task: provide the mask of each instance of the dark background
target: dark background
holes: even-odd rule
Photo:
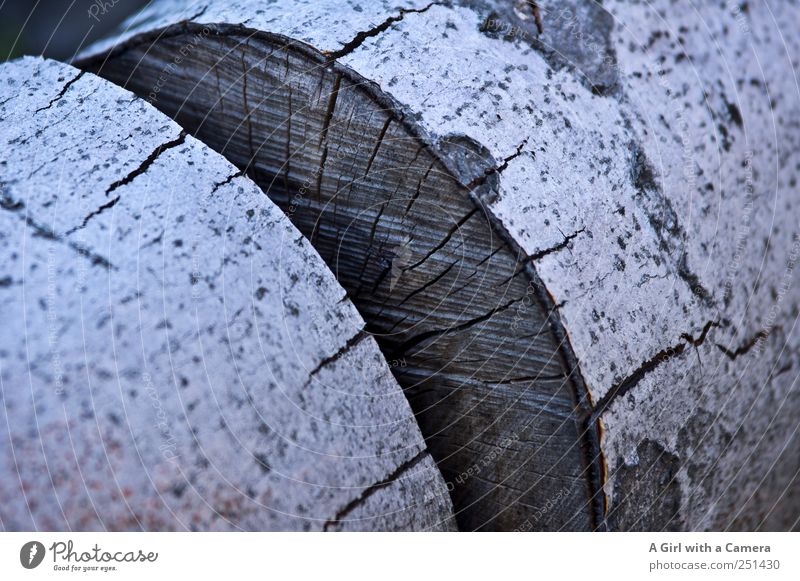
[[[0,0],[0,62],[24,55],[43,55],[66,62],[79,50],[114,30],[128,17],[148,4],[150,0]],[[90,16],[90,9],[96,17]]]

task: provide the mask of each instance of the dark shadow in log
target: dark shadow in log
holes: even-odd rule
[[[372,84],[315,51],[282,37],[216,24],[186,56],[181,51],[202,28],[187,23],[148,37],[138,37],[106,56],[79,64],[147,98],[158,88],[153,104],[252,176],[311,241],[356,304],[407,394],[429,447],[448,483],[461,530],[584,530],[604,527],[597,433],[583,425],[590,407],[552,301],[540,284],[527,257],[496,226],[479,201],[490,194],[503,162],[485,158],[479,148],[455,135],[445,146],[433,148],[391,101]]]

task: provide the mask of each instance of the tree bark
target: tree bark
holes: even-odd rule
[[[427,442],[451,489],[460,527],[467,529],[796,529],[800,517],[798,360],[796,264],[800,251],[796,216],[800,102],[794,70],[800,50],[797,9],[789,3],[760,2],[746,10],[716,3],[678,12],[667,0],[644,4],[571,0],[557,4],[478,1],[358,5],[332,0],[280,3],[159,0],[118,36],[87,50],[77,63],[142,95],[253,177],[319,250],[366,320],[412,404]]]
[[[0,459],[0,522],[5,530],[447,530],[452,528],[452,508],[441,475],[428,453],[411,410],[362,319],[316,252],[273,203],[239,170],[139,98],[94,75],[51,61],[28,58],[0,66],[0,256],[1,380],[3,407],[0,424],[4,442]]]

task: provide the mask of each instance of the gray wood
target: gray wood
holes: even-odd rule
[[[363,314],[414,406],[426,439],[450,486],[461,528],[782,529],[796,527],[800,515],[797,372],[798,366],[796,263],[800,251],[796,218],[800,101],[794,72],[800,51],[796,2],[761,2],[745,11],[722,3],[679,12],[667,0],[650,3],[608,2],[518,3],[483,1],[353,5],[335,0],[278,3],[159,0],[121,34],[86,51],[79,64],[152,99],[154,103],[254,177],[319,250]]]
[[[410,400],[431,449],[451,490],[461,528],[513,529],[525,521],[540,498],[561,497],[558,515],[541,521],[544,528],[557,528],[572,520],[571,528],[591,528],[591,503],[577,418],[575,388],[570,384],[553,335],[539,303],[542,297],[525,272],[524,258],[495,233],[485,212],[477,210],[469,195],[432,151],[422,148],[389,108],[382,107],[339,72],[325,72],[326,61],[310,62],[308,56],[232,32],[208,38],[176,77],[187,81],[166,83],[154,103],[207,143],[247,169],[317,248],[361,311]],[[119,61],[99,71],[122,83],[134,68],[142,84],[132,80],[125,86],[143,95],[160,68],[188,41],[182,35],[147,46],[147,56],[135,49],[124,53],[128,68]],[[453,142],[452,153],[480,171],[495,164],[465,143]],[[188,91],[194,95],[191,107],[181,107]],[[514,327],[517,332],[507,337],[505,330]]]
[[[433,463],[405,398],[361,318],[317,253],[274,204],[232,165],[139,98],[98,77],[52,61],[28,58],[0,66],[0,335],[0,434],[0,522],[5,530],[451,530],[452,509],[441,474]]]

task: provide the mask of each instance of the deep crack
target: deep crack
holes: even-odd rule
[[[704,326],[700,334],[696,339],[687,333],[681,335],[682,342],[663,349],[647,360],[625,378],[610,389],[596,404],[591,415],[592,420],[598,419],[615,400],[627,394],[650,372],[665,362],[681,355],[688,345],[698,347],[704,343],[711,328],[720,326],[716,321],[709,321]]]
[[[79,230],[85,228],[90,221],[95,217],[101,214],[107,210],[114,207],[120,200],[120,196],[116,196],[106,203],[100,206],[95,210],[86,215],[81,224],[67,231],[65,235],[68,236]]]
[[[367,488],[357,497],[351,501],[336,513],[334,517],[326,521],[323,526],[323,531],[328,531],[330,527],[342,521],[344,517],[378,491],[383,488],[390,485],[400,477],[405,472],[411,469],[424,459],[428,453],[427,449],[423,449],[413,457],[399,465],[394,471],[385,478]]]
[[[565,236],[562,242],[552,247],[541,250],[529,256],[527,260],[531,262],[534,262],[548,255],[559,251],[567,247],[572,240],[585,231],[585,226],[572,234]]]
[[[409,9],[401,8],[398,15],[394,16],[388,18],[378,25],[366,31],[358,32],[354,38],[345,44],[341,49],[334,51],[325,53],[327,57],[330,61],[338,59],[354,51],[360,46],[369,38],[375,37],[385,31],[394,24],[403,20],[406,14],[415,13],[423,13],[439,2],[433,2],[420,9]]]
[[[345,355],[349,351],[369,335],[364,329],[362,329],[352,337],[334,354],[320,361],[316,367],[311,371],[309,373],[309,378],[307,383],[310,383],[311,379],[325,367],[335,362]]]
[[[85,71],[80,71],[77,75],[65,83],[58,95],[51,100],[48,105],[39,108],[34,111],[34,114],[38,113],[44,110],[50,109],[54,104],[62,99],[71,86],[81,78],[85,73]]]
[[[138,167],[121,179],[111,184],[105,192],[106,196],[118,188],[132,182],[138,176],[146,172],[149,167],[154,163],[161,154],[170,149],[179,146],[184,143],[187,136],[187,132],[182,130],[177,138],[168,142],[161,144],[149,155],[140,163]]]
[[[15,200],[0,189],[0,209],[8,211],[19,215],[20,217],[33,231],[34,236],[46,239],[63,244],[90,261],[93,265],[97,265],[107,269],[117,270],[117,267],[111,263],[108,259],[73,241],[67,240],[60,236],[51,229],[37,222],[29,216],[20,214],[25,207],[25,203],[20,200]]]
[[[725,355],[730,359],[733,360],[737,359],[738,357],[747,353],[761,341],[767,338],[770,334],[770,330],[764,329],[757,333],[743,344],[734,350],[729,349],[719,343],[715,343],[716,347]]]

